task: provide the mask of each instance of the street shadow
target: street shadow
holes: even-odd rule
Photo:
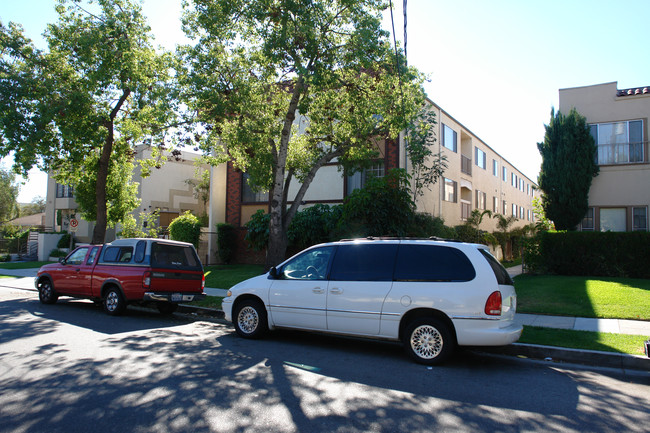
[[[272,333],[264,340],[242,340],[226,325],[198,320],[173,328],[174,319],[168,319],[168,326],[152,327],[155,320],[139,315],[125,318],[146,322],[129,334],[106,333],[88,345],[93,348],[87,357],[71,358],[61,351],[61,343],[42,344],[37,348],[43,356],[28,356],[22,362],[23,375],[0,375],[0,430],[19,430],[27,432],[114,431],[313,431],[380,432],[456,430],[521,432],[526,431],[609,431],[626,430],[619,413],[646,413],[648,401],[635,401],[611,384],[587,383],[580,375],[554,367],[462,351],[444,366],[429,368],[411,362],[398,344],[286,331]],[[91,307],[63,306],[79,312]],[[590,407],[579,403],[588,394]]]
[[[14,339],[24,338],[49,332],[55,332],[61,323],[72,325],[104,334],[115,334],[177,326],[179,321],[187,321],[181,316],[163,317],[157,311],[140,308],[128,307],[123,316],[112,317],[104,313],[102,307],[97,305],[90,301],[71,298],[60,298],[56,304],[46,305],[33,298],[24,298],[4,301],[0,301],[0,343]],[[19,322],[14,319],[22,312],[27,313]]]

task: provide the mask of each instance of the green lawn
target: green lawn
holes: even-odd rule
[[[533,313],[582,317],[650,320],[650,279],[609,278],[569,276],[541,275],[524,275],[515,277],[515,285],[517,293],[517,312],[522,313]]]
[[[644,342],[649,337],[637,335],[629,335],[560,329],[525,326],[521,337],[518,342],[559,347],[622,353],[637,355],[644,355]]]
[[[28,262],[0,262],[0,273],[2,269],[22,269],[39,268],[43,265],[48,264],[53,262],[45,261],[41,262],[35,261]]]
[[[249,278],[262,274],[263,266],[259,265],[216,265],[212,266],[205,266],[204,270],[206,281],[205,286],[213,288],[229,289],[234,285]]]

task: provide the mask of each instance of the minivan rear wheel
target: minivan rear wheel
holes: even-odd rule
[[[403,343],[407,352],[416,362],[427,365],[437,365],[442,363],[450,356],[454,349],[455,344],[448,326],[438,319],[432,318],[419,318],[410,323],[405,332],[403,338]]]
[[[233,320],[236,332],[240,336],[245,338],[254,339],[262,337],[268,330],[267,314],[264,305],[259,301],[252,299],[248,299],[242,301],[237,305]]]

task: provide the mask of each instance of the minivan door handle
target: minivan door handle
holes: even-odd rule
[[[330,291],[330,293],[335,294],[339,294],[343,293],[343,289],[339,288],[332,288]]]
[[[319,287],[316,287],[312,289],[313,293],[319,294],[324,293],[325,290],[323,288]]]

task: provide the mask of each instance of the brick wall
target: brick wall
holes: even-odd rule
[[[226,222],[236,227],[241,227],[241,208],[242,186],[242,176],[241,171],[237,170],[233,167],[232,162],[228,162],[227,167],[226,192]]]

